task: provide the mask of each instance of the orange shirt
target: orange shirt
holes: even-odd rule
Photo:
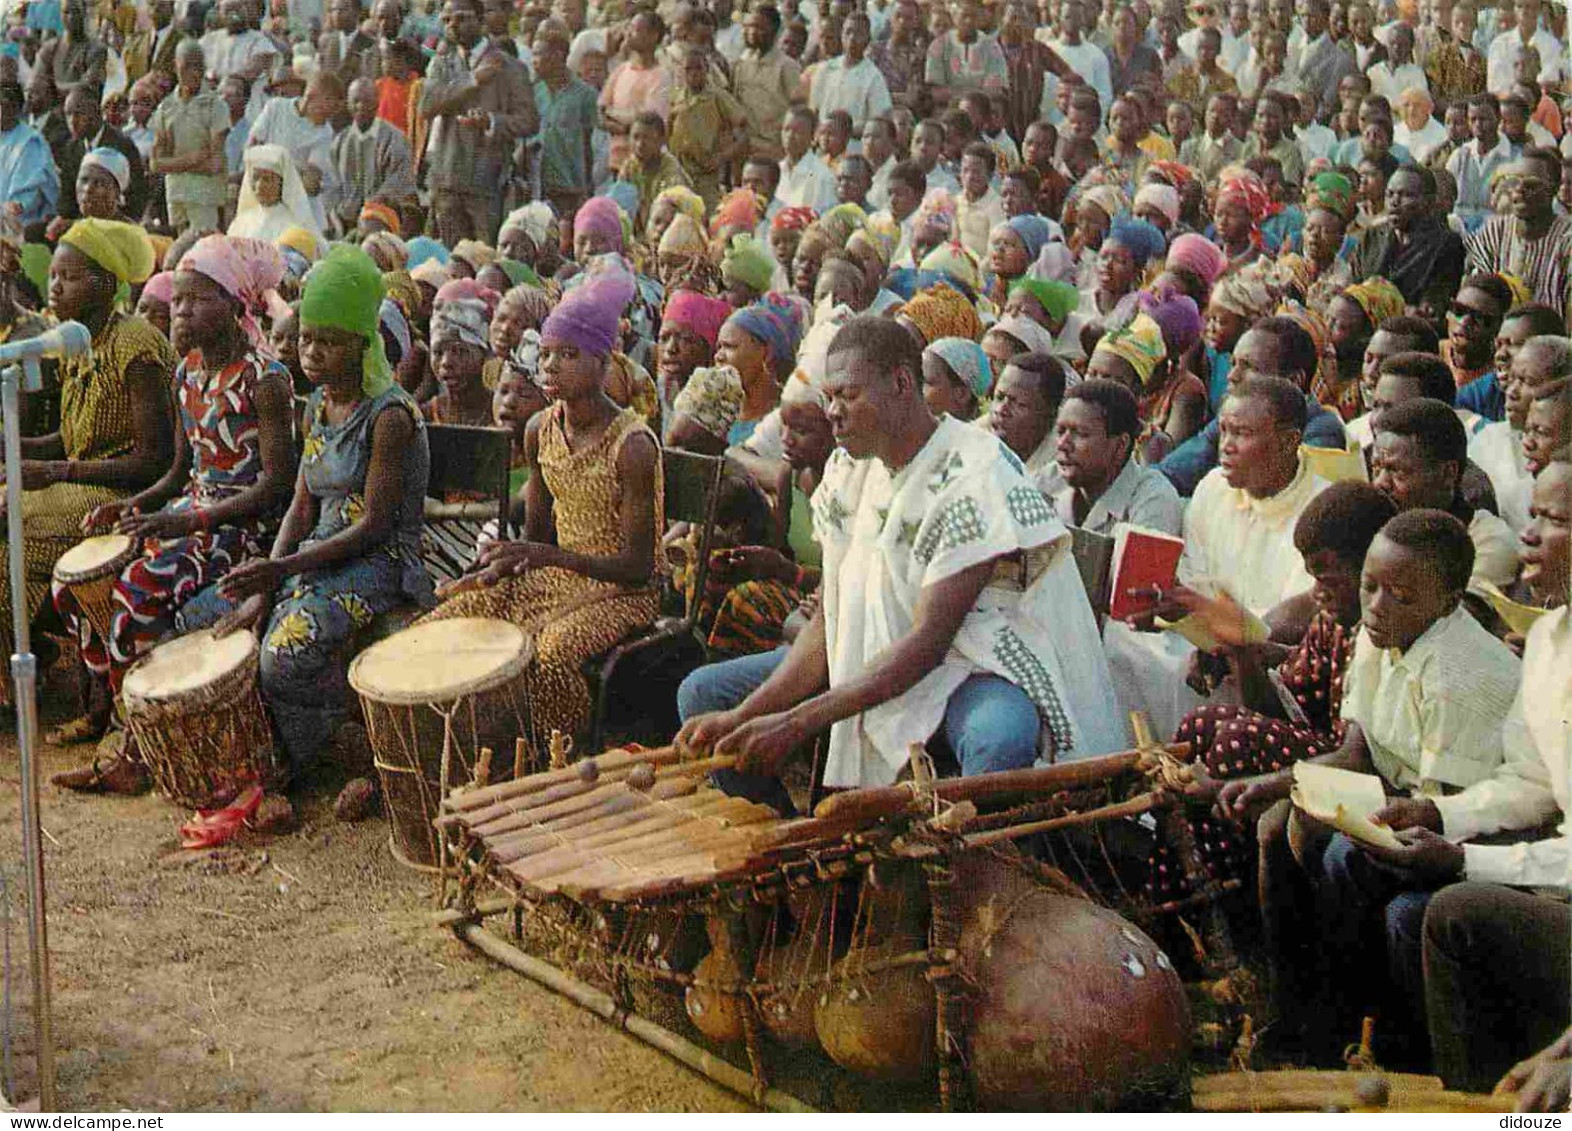
[[[379,96],[377,116],[408,135],[410,122],[410,98],[415,79],[411,79],[400,82],[390,77],[383,77],[378,79],[376,84]]]

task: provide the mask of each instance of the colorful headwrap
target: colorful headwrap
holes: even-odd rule
[[[722,260],[721,271],[723,281],[728,284],[739,282],[753,290],[761,293],[769,289],[775,266],[773,259],[761,243],[751,235],[738,234],[733,236]]]
[[[541,327],[542,343],[563,342],[594,356],[610,356],[618,342],[620,318],[637,291],[634,277],[621,269],[596,272],[579,285],[567,291]]]
[[[153,272],[156,262],[154,249],[142,227],[122,222],[92,218],[76,220],[59,241],[73,247],[119,281],[116,302],[124,302],[129,296],[129,287],[144,282]]]
[[[281,302],[275,290],[285,276],[282,256],[274,245],[257,239],[216,235],[203,236],[182,258],[176,270],[196,272],[208,278],[242,306],[238,321],[248,341],[255,347],[262,347],[266,340],[255,317]]]
[[[974,290],[945,272],[902,267],[889,272],[884,281],[884,287],[905,301],[909,301],[919,292],[932,286],[944,286],[957,290],[969,302],[976,304],[976,294]]]
[[[975,308],[958,290],[943,284],[937,284],[919,291],[898,311],[921,331],[925,341],[931,343],[945,337],[959,337],[979,341],[983,332],[983,326]]]
[[[952,240],[939,245],[926,255],[919,266],[923,271],[936,271],[957,281],[974,293],[980,290],[982,281],[981,268],[977,257],[961,243]]]
[[[531,328],[538,329],[549,316],[552,308],[552,298],[542,286],[530,284],[522,284],[511,289],[503,296],[502,303],[512,304],[518,307],[524,319]]]
[[[946,337],[929,344],[927,351],[942,359],[961,382],[978,398],[986,397],[993,384],[993,376],[988,356],[975,340],[956,337]]]
[[[716,343],[719,330],[731,313],[731,308],[725,300],[702,295],[694,291],[680,289],[675,291],[667,302],[661,323],[690,331],[702,339],[713,349]]]
[[[399,305],[408,316],[418,309],[421,299],[419,288],[408,271],[385,271],[383,275],[385,296]]]
[[[1026,248],[1029,262],[1036,260],[1042,249],[1054,236],[1054,231],[1048,220],[1037,214],[1027,214],[1010,218],[1005,225],[1016,234]]]
[[[1205,237],[1195,233],[1185,233],[1176,237],[1169,249],[1166,261],[1166,267],[1184,269],[1198,277],[1209,290],[1229,263],[1224,252]]]
[[[946,238],[953,238],[956,229],[957,205],[953,196],[943,188],[928,189],[913,218],[912,231],[917,231],[926,226],[933,226],[946,233]]]
[[[1235,314],[1250,323],[1270,314],[1278,301],[1277,289],[1263,268],[1257,263],[1219,278],[1212,288],[1210,303]]]
[[[505,275],[511,286],[529,285],[535,287],[540,287],[544,285],[536,271],[527,264],[511,259],[504,258],[499,260],[494,265]]]
[[[315,235],[303,227],[294,226],[284,230],[274,241],[275,245],[295,251],[310,263],[317,262],[321,249],[320,242]]]
[[[614,201],[607,197],[600,196],[591,198],[578,209],[574,219],[574,235],[598,234],[613,240],[615,250],[621,252],[623,245],[622,211]]]
[[[516,209],[507,216],[500,231],[521,230],[538,248],[553,240],[556,227],[556,216],[550,205],[543,201],[536,201]]]
[[[1051,353],[1054,344],[1052,335],[1035,320],[1021,316],[1007,315],[988,329],[988,333],[996,331],[1007,335],[1019,342],[1027,352],[1040,353]]]
[[[1083,190],[1078,197],[1078,208],[1083,207],[1087,204],[1095,205],[1109,217],[1110,221],[1128,211],[1129,201],[1123,191],[1111,185],[1094,185]]]
[[[1176,160],[1161,159],[1151,162],[1147,167],[1147,172],[1157,174],[1165,182],[1176,189],[1182,189],[1194,179],[1194,172],[1190,167]]]
[[[656,198],[651,207],[652,213],[655,206],[663,202],[671,203],[678,215],[684,215],[699,224],[703,223],[705,215],[705,207],[703,199],[689,187],[678,185],[663,190]]]
[[[1505,272],[1496,272],[1497,276],[1506,285],[1511,296],[1511,307],[1522,305],[1533,301],[1533,293],[1518,275]]]
[[[1025,277],[1016,281],[1010,288],[1011,292],[1023,290],[1031,294],[1052,320],[1061,322],[1078,307],[1080,299],[1079,292],[1073,285],[1059,281]]]
[[[409,254],[408,269],[413,270],[428,262],[434,262],[440,266],[445,266],[449,259],[449,253],[445,246],[433,238],[421,235],[409,240],[407,244]]]
[[[1309,293],[1318,276],[1318,270],[1314,262],[1300,253],[1281,253],[1269,270],[1274,277],[1278,288],[1285,294],[1293,293],[1302,298]]]
[[[1388,280],[1380,276],[1372,276],[1346,287],[1343,293],[1360,306],[1372,328],[1378,328],[1383,321],[1403,314],[1406,306],[1402,293]]]
[[[1348,178],[1336,172],[1322,172],[1308,179],[1304,191],[1304,211],[1324,210],[1340,217],[1347,223],[1355,216],[1357,201],[1354,185]]]
[[[818,214],[813,208],[805,206],[793,206],[780,209],[771,222],[771,229],[784,231],[803,230],[818,220]]]
[[[452,258],[460,260],[468,264],[476,273],[498,260],[498,252],[492,247],[477,240],[465,239],[458,242],[453,249]]]
[[[679,213],[667,227],[658,244],[657,251],[660,256],[702,256],[708,253],[708,244],[698,221],[685,213]]]
[[[869,217],[862,230],[853,234],[846,243],[849,250],[854,244],[867,246],[886,269],[891,265],[902,236],[900,226],[887,215],[877,213]]]
[[[687,416],[716,439],[725,441],[732,426],[741,414],[745,395],[741,375],[730,366],[697,367],[673,402],[673,413]]]
[[[841,203],[825,212],[819,221],[819,225],[830,237],[837,248],[844,248],[847,241],[854,232],[862,229],[866,222],[867,214],[864,209],[853,203]]]
[[[1143,313],[1137,315],[1127,326],[1104,335],[1095,346],[1094,354],[1105,353],[1124,359],[1132,366],[1140,383],[1146,386],[1157,366],[1167,358],[1167,349],[1160,326],[1149,316]]]
[[[481,303],[485,309],[488,320],[494,311],[501,297],[495,290],[480,283],[475,278],[460,278],[445,282],[438,290],[433,303],[433,310],[447,303],[472,301]]]
[[[1288,317],[1302,328],[1312,340],[1318,357],[1317,369],[1311,378],[1311,391],[1318,399],[1330,403],[1338,384],[1338,371],[1335,349],[1332,344],[1330,328],[1324,317],[1317,312],[1292,299],[1285,299],[1274,312],[1280,316]]]
[[[91,167],[101,168],[114,179],[122,193],[128,191],[131,179],[131,168],[128,159],[117,150],[106,147],[97,147],[87,152],[82,159],[79,168],[84,169]]]
[[[1139,188],[1134,199],[1133,208],[1139,208],[1145,205],[1152,207],[1162,214],[1170,225],[1177,222],[1180,214],[1181,204],[1178,190],[1172,186],[1164,184],[1147,183]]]
[[[1203,328],[1203,318],[1197,305],[1193,299],[1172,289],[1160,292],[1146,291],[1138,292],[1136,302],[1139,310],[1159,325],[1169,356],[1178,359],[1200,340]]]
[[[750,188],[739,187],[726,194],[718,204],[710,224],[710,233],[712,237],[718,236],[727,226],[750,232],[756,229],[764,210],[763,206],[758,197]]]
[[[368,235],[361,241],[361,247],[374,257],[385,272],[404,270],[408,266],[409,256],[408,247],[398,235],[390,231],[379,231]]]
[[[152,275],[143,286],[142,296],[167,306],[172,302],[172,295],[174,271],[166,271]]]
[[[1149,222],[1127,216],[1118,216],[1113,220],[1105,241],[1113,241],[1129,250],[1132,254],[1137,270],[1143,269],[1149,261],[1163,254],[1166,247],[1166,240],[1159,228]]]
[[[393,385],[393,376],[379,329],[384,289],[381,274],[374,262],[362,249],[349,245],[337,245],[310,270],[304,279],[299,310],[300,327],[325,327],[338,329],[361,336],[367,343],[363,355],[362,392],[369,397],[377,397]]]
[[[766,345],[777,372],[788,372],[795,361],[796,350],[802,335],[805,321],[801,307],[788,296],[772,291],[756,302],[732,314],[728,320]]]
[[[451,280],[447,268],[442,263],[433,258],[421,262],[410,270],[411,277],[417,283],[424,284],[439,289]]]
[[[387,231],[396,236],[401,236],[402,222],[396,209],[385,203],[378,201],[366,201],[363,205],[358,218],[360,222],[374,220],[381,223]]]
[[[1260,177],[1250,170],[1237,166],[1232,166],[1221,171],[1215,207],[1219,209],[1232,202],[1243,206],[1251,221],[1253,232],[1259,237],[1259,224],[1268,214],[1271,204],[1270,195]]]
[[[434,307],[431,318],[430,339],[433,350],[446,341],[455,340],[464,344],[481,348],[489,353],[489,331],[490,315],[485,303],[477,299],[451,299]]]

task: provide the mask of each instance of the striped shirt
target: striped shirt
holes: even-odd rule
[[[1534,299],[1566,316],[1572,256],[1572,216],[1555,216],[1546,234],[1536,240],[1526,240],[1518,234],[1516,219],[1500,216],[1489,218],[1477,232],[1465,240],[1469,270],[1510,273],[1520,279],[1533,293]]]

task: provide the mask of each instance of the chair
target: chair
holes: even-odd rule
[[[1072,551],[1089,602],[1099,625],[1103,623],[1110,606],[1110,587],[1114,539],[1079,527],[1071,527],[1072,539]]]
[[[725,462],[723,457],[703,455],[676,449],[662,449],[665,515],[667,522],[688,522],[699,527],[693,593],[702,595],[706,582]],[[683,616],[661,620],[616,645],[598,661],[592,661],[587,673],[597,684],[589,751],[599,752],[603,747],[605,722],[612,680],[619,666],[631,658],[658,649],[693,648],[702,659],[707,658],[707,645],[696,629],[697,602],[687,602]]]
[[[454,425],[428,424],[427,428],[430,468],[422,543],[423,561],[437,582],[454,579],[470,568],[483,525],[495,519],[499,532],[505,534],[511,454],[511,436],[507,429]],[[458,502],[440,501],[457,494],[466,500]]]

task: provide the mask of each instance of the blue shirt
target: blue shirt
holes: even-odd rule
[[[38,130],[24,122],[20,122],[9,131],[0,135],[0,204],[15,203],[20,209],[19,222],[24,226],[47,219],[55,212],[59,196],[59,177],[47,142]]]
[[[1203,477],[1217,465],[1220,424],[1219,418],[1214,416],[1203,429],[1166,457],[1158,467],[1170,480],[1181,495],[1188,497]],[[1342,423],[1337,414],[1320,406],[1310,395],[1306,394],[1308,421],[1302,439],[1304,445],[1341,449],[1346,447]]]
[[[1228,389],[1228,377],[1232,364],[1231,353],[1220,353],[1208,345],[1204,347],[1206,362],[1209,368],[1207,387],[1208,406],[1210,415],[1215,416]]]
[[[570,76],[566,85],[554,92],[543,79],[534,83],[535,102],[539,110],[541,128],[538,136],[541,144],[539,173],[543,191],[588,194],[591,190],[590,147],[587,143],[598,123],[598,110],[595,90],[577,76]]]
[[[1503,389],[1498,380],[1496,373],[1492,371],[1464,386],[1456,395],[1456,407],[1468,409],[1491,421],[1500,421],[1504,419],[1506,407]]]

